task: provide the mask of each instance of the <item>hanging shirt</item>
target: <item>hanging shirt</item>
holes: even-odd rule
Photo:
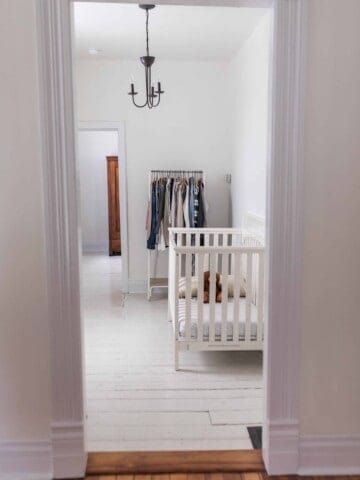
[[[186,187],[185,199],[183,204],[184,218],[185,227],[190,227],[189,207],[189,184],[187,184]]]
[[[171,180],[169,177],[166,182],[165,193],[164,215],[163,216],[163,231],[165,247],[169,247],[169,234],[168,229],[170,225],[171,199]]]
[[[184,184],[181,182],[179,185],[177,198],[177,202],[176,223],[176,227],[180,228],[184,227],[184,223],[183,202],[183,188]]]

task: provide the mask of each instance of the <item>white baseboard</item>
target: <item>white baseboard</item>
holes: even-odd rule
[[[360,474],[360,434],[355,434],[351,435],[308,435],[300,437],[299,446],[299,463],[298,474],[303,475],[356,475]]]
[[[53,459],[54,479],[81,478],[85,476],[87,457],[85,450],[84,439],[84,427],[82,422],[63,422],[52,424],[52,439]]]
[[[37,441],[39,440],[29,441],[0,441],[0,480],[50,480],[53,478],[51,440]]]
[[[129,279],[128,284],[128,289],[129,293],[146,293],[147,291],[147,284],[146,280],[137,280]]]
[[[282,422],[273,422],[272,423],[264,426],[264,431],[268,430],[268,435],[263,435],[263,438],[268,438],[268,443],[263,446],[263,452],[264,460],[267,472],[270,475],[283,475],[296,474],[298,466],[298,449],[299,431],[298,422],[294,421]]]
[[[266,469],[269,475],[288,475],[292,474],[305,475],[360,475],[360,434],[346,435],[299,435],[298,422],[273,422],[269,425],[264,425],[264,430],[268,429],[268,435],[264,434],[263,438],[268,438],[268,443],[263,445],[263,452]]]

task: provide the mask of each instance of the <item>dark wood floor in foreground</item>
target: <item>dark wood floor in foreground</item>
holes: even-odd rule
[[[165,452],[109,452],[89,453],[88,457],[87,470],[88,475],[122,474],[129,475],[162,473],[167,475],[168,472],[182,474],[196,473],[241,472],[260,472],[264,471],[264,466],[260,450],[229,450],[225,451],[177,451],[173,452],[169,451]],[[170,480],[164,477],[161,477],[162,480]]]
[[[241,473],[220,473],[174,474],[159,474],[155,475],[151,474],[145,475],[110,475],[90,476],[86,477],[86,480],[267,480],[269,479],[274,480],[278,479],[283,480],[360,480],[360,476],[324,476],[302,477],[292,476],[270,477],[264,473],[250,472],[245,472]]]
[[[360,476],[309,476],[305,477],[293,476],[269,477],[265,472],[261,450],[243,450],[241,451],[214,451],[180,452],[121,452],[89,453],[86,480],[266,480],[270,479],[289,480],[360,480]]]

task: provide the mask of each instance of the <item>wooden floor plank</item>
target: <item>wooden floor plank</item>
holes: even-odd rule
[[[264,473],[260,472],[243,472],[245,473],[241,473],[241,480],[263,480],[264,476]]]
[[[89,453],[87,471],[87,475],[96,475],[130,473],[136,474],[141,473],[195,473],[218,472],[254,472],[264,471],[264,466],[260,450],[252,450],[234,451],[228,450],[226,451],[189,451],[167,452],[97,452]]]
[[[241,480],[241,475],[240,473],[232,472],[230,473],[223,473],[223,480]]]
[[[223,474],[221,473],[206,473],[205,476],[206,480],[223,480]]]
[[[172,473],[170,476],[170,480],[187,480],[187,474],[178,474],[180,473],[176,474]]]
[[[170,474],[152,474],[150,478],[149,479],[151,478],[151,480],[170,480]]]
[[[191,473],[187,475],[187,480],[206,480],[205,478],[205,474],[203,473]]]

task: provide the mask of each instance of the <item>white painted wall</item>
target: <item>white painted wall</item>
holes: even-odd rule
[[[360,2],[356,0],[314,0],[310,2],[308,38],[309,47],[307,77],[305,173],[305,227],[304,272],[301,383],[301,432],[309,434],[360,433],[360,319],[360,303],[359,286],[360,256],[358,251],[360,243],[360,137],[359,133],[360,117],[360,97],[359,93],[360,77]]]
[[[244,214],[251,213],[265,218],[266,202],[266,171],[268,147],[268,126],[270,49],[270,13],[265,13],[258,25],[230,64],[229,75],[233,82],[234,101],[233,120],[233,139],[232,192],[232,219],[234,227],[242,227]]]
[[[108,252],[109,247],[108,214],[107,168],[106,156],[118,156],[118,133],[114,131],[79,131],[78,138],[78,154],[80,174],[81,220],[82,245],[84,253]]]
[[[86,60],[77,62],[76,67],[77,113],[79,121],[124,121],[126,128],[127,165],[128,179],[129,243],[129,256],[130,284],[144,283],[146,272],[146,248],[145,221],[148,192],[148,172],[152,169],[202,169],[206,172],[207,194],[209,205],[209,226],[229,226],[229,190],[224,178],[230,167],[231,161],[230,123],[228,98],[225,94],[229,79],[226,68],[226,62],[205,62],[165,61],[159,62],[158,71],[166,91],[162,105],[156,110],[138,109],[132,105],[128,93],[131,73],[135,76],[137,89],[143,93],[143,68],[139,61],[110,61]]]
[[[2,442],[47,439],[49,434],[49,397],[50,393],[48,361],[48,349],[47,298],[46,294],[41,154],[39,135],[39,118],[35,18],[34,1],[24,1],[2,0],[0,10],[0,88],[1,94],[0,125],[0,356],[0,448]],[[0,477],[2,469],[0,464]]]

